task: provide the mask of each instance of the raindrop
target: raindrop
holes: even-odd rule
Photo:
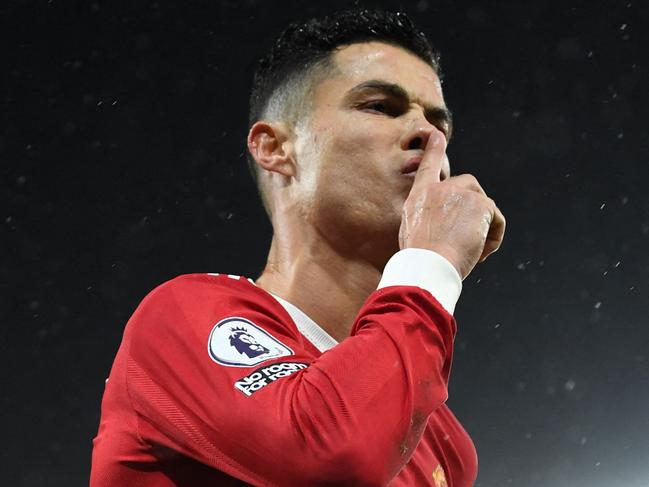
[[[602,303],[603,302],[599,301],[595,303],[594,306],[595,309],[600,309],[602,304]]]
[[[575,389],[576,383],[574,380],[570,379],[564,384],[564,389],[569,392],[570,392]]]

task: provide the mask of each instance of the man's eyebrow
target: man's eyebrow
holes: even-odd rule
[[[360,83],[349,90],[350,95],[369,89],[381,91],[394,97],[399,98],[409,103],[413,101],[406,90],[402,86],[398,84],[382,80],[374,79]],[[451,112],[447,107],[428,105],[424,105],[425,115],[430,121],[441,122],[447,125],[448,129],[448,136],[452,133],[453,117]]]
[[[398,84],[376,79],[372,79],[361,83],[350,89],[350,93],[354,93],[369,89],[373,89],[383,91],[397,97],[404,98],[409,100],[410,98],[406,90]]]

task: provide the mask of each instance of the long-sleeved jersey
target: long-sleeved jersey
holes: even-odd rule
[[[445,404],[456,328],[452,312],[459,293],[460,279],[447,261],[430,251],[410,249],[396,253],[386,267],[379,289],[371,294],[358,314],[349,337],[338,343],[298,308],[239,276],[196,274],[180,276],[156,288],[142,302],[129,321],[105,388],[100,425],[93,451],[90,487],[123,486],[230,486],[251,484],[261,486],[315,486],[322,485],[470,487],[478,474],[476,453],[471,439]]]

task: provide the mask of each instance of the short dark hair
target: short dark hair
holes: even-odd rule
[[[282,118],[286,121],[294,122],[306,112],[307,99],[315,82],[319,81],[335,68],[331,62],[331,56],[337,48],[355,43],[379,41],[406,49],[427,63],[441,77],[439,54],[431,45],[424,33],[417,29],[412,21],[405,13],[362,9],[340,11],[333,15],[290,24],[278,37],[267,54],[259,60],[254,75],[249,106],[249,126],[264,118]],[[248,162],[253,179],[257,180],[255,160],[248,154]]]

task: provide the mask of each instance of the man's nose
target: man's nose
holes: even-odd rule
[[[426,121],[422,121],[416,120],[411,127],[403,136],[400,144],[402,150],[414,150],[418,149],[423,151],[428,141],[429,137],[439,129]]]
[[[420,150],[423,152],[430,137],[430,136],[436,132],[442,132],[439,128],[425,120],[415,120],[412,125],[403,136],[401,140],[401,149],[405,151],[412,150]],[[440,182],[450,177],[450,164],[448,158],[445,155],[440,172]]]

